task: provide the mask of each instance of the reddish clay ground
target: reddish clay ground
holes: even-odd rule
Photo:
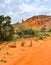
[[[16,48],[10,48],[9,45],[12,45],[13,42],[9,42],[11,43],[6,45],[7,44],[4,44],[0,45],[0,65],[51,65],[51,38],[47,38],[47,39],[35,41],[36,40],[28,39],[24,40],[25,39],[17,40],[19,41],[15,42],[16,44]],[[22,40],[23,41],[25,42],[25,46],[22,47],[21,44]],[[32,42],[32,46],[30,48],[29,46]],[[6,60],[6,62],[5,62],[2,60]]]

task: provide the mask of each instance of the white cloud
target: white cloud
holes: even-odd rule
[[[10,4],[12,0],[5,0],[5,4]]]
[[[28,12],[29,13],[34,12],[38,12],[46,10],[47,9],[43,6],[39,6],[31,4],[33,5],[23,4],[20,6],[19,5],[20,10],[24,13]]]
[[[6,7],[5,3],[0,3],[0,7],[5,8]]]
[[[33,9],[31,5],[23,4],[19,6],[20,10],[24,13],[24,12],[28,12],[28,13],[32,11]]]
[[[24,0],[26,4],[27,3],[28,3],[32,1],[33,0]]]
[[[34,15],[39,15],[39,14],[43,14],[44,13],[44,14],[49,14],[50,15],[51,14],[51,3],[50,6],[48,4],[50,2],[50,0],[4,0],[2,3],[0,3],[0,12],[3,11],[2,9],[4,9],[4,12],[5,14],[4,15],[10,15],[12,18],[13,21],[15,22],[15,21],[20,21],[22,18],[25,19]],[[48,3],[47,2],[48,2]],[[5,9],[4,8],[5,8]],[[2,12],[3,13],[3,12]]]
[[[20,9],[20,11],[17,11],[17,9],[13,13],[12,10],[13,8],[11,8],[9,7],[9,10],[11,10],[9,11],[9,15],[11,15],[12,16],[12,20],[15,19],[15,21],[18,20],[20,21],[21,19],[25,19],[34,15],[47,14],[46,12],[51,11],[51,8],[48,8],[46,5],[41,5],[40,3],[41,3],[41,0],[36,0],[36,1],[34,1],[32,4],[28,4],[26,2],[29,2],[26,0],[26,2],[24,2],[23,0],[19,0],[19,2],[21,2],[18,6],[19,9]],[[49,13],[48,14],[51,14],[51,12]],[[21,1],[22,1],[22,2]],[[26,15],[25,15],[26,14]]]
[[[10,14],[8,15],[13,15],[13,12],[11,11],[7,12]]]
[[[19,6],[20,9],[21,11],[21,13],[26,13],[27,12],[27,13],[32,13],[32,12],[36,14],[43,14],[44,12],[51,11],[51,8],[47,7],[46,5],[42,5],[40,4],[41,1],[40,0],[36,0],[34,3],[31,4],[26,4],[26,3],[24,3]],[[39,3],[38,2],[39,2]],[[34,4],[35,3],[35,4]]]
[[[44,2],[48,2],[50,0],[44,0]]]

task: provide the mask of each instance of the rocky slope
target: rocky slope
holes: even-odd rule
[[[51,28],[51,16],[43,15],[37,15],[39,16],[34,16],[30,18],[26,19],[28,20],[23,20],[21,21],[23,22],[14,24],[14,29],[17,30],[18,29],[18,25],[21,24],[25,26],[34,28],[37,29],[35,28],[39,29],[44,26],[46,26],[46,28]]]
[[[38,16],[34,16],[24,21],[22,21],[23,26],[24,25],[28,25],[32,27],[34,27],[35,26],[41,28],[39,27],[46,26],[47,28],[51,28],[51,16],[44,15],[40,15]]]

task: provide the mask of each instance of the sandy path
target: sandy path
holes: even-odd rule
[[[25,58],[23,59],[18,63],[15,65],[21,65],[19,64],[24,65],[51,65],[51,51],[50,53],[51,49],[51,44],[50,39],[45,41],[39,41],[40,43],[39,42],[39,46],[35,47],[32,47],[30,51],[31,52],[27,51],[30,53],[26,54],[25,53]],[[42,43],[43,43],[43,44],[42,45]],[[29,49],[30,49],[30,48],[29,47]]]
[[[49,38],[44,40],[38,40],[38,41],[34,41],[34,40],[32,40],[32,44],[34,45],[31,47],[28,46],[31,43],[31,40],[27,40],[25,41],[26,42],[26,45],[23,47],[20,46],[20,42],[19,42],[19,45],[17,41],[17,47],[16,48],[9,48],[8,46],[7,49],[4,48],[0,51],[0,59],[2,59],[3,57],[7,57],[5,58],[7,61],[6,63],[0,62],[0,65],[51,65],[51,38]],[[9,52],[11,55],[8,55],[4,53]],[[26,46],[27,45],[27,46]]]

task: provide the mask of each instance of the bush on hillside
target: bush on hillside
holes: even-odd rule
[[[44,27],[46,26],[42,27],[40,31],[43,32],[44,32],[46,31],[46,27]]]
[[[51,32],[51,30],[50,28],[48,32]]]
[[[21,36],[24,35],[33,35],[33,37],[35,33],[33,29],[32,28],[28,28],[30,29],[23,27],[25,26],[20,26],[17,31],[16,34],[20,36],[21,34]]]

